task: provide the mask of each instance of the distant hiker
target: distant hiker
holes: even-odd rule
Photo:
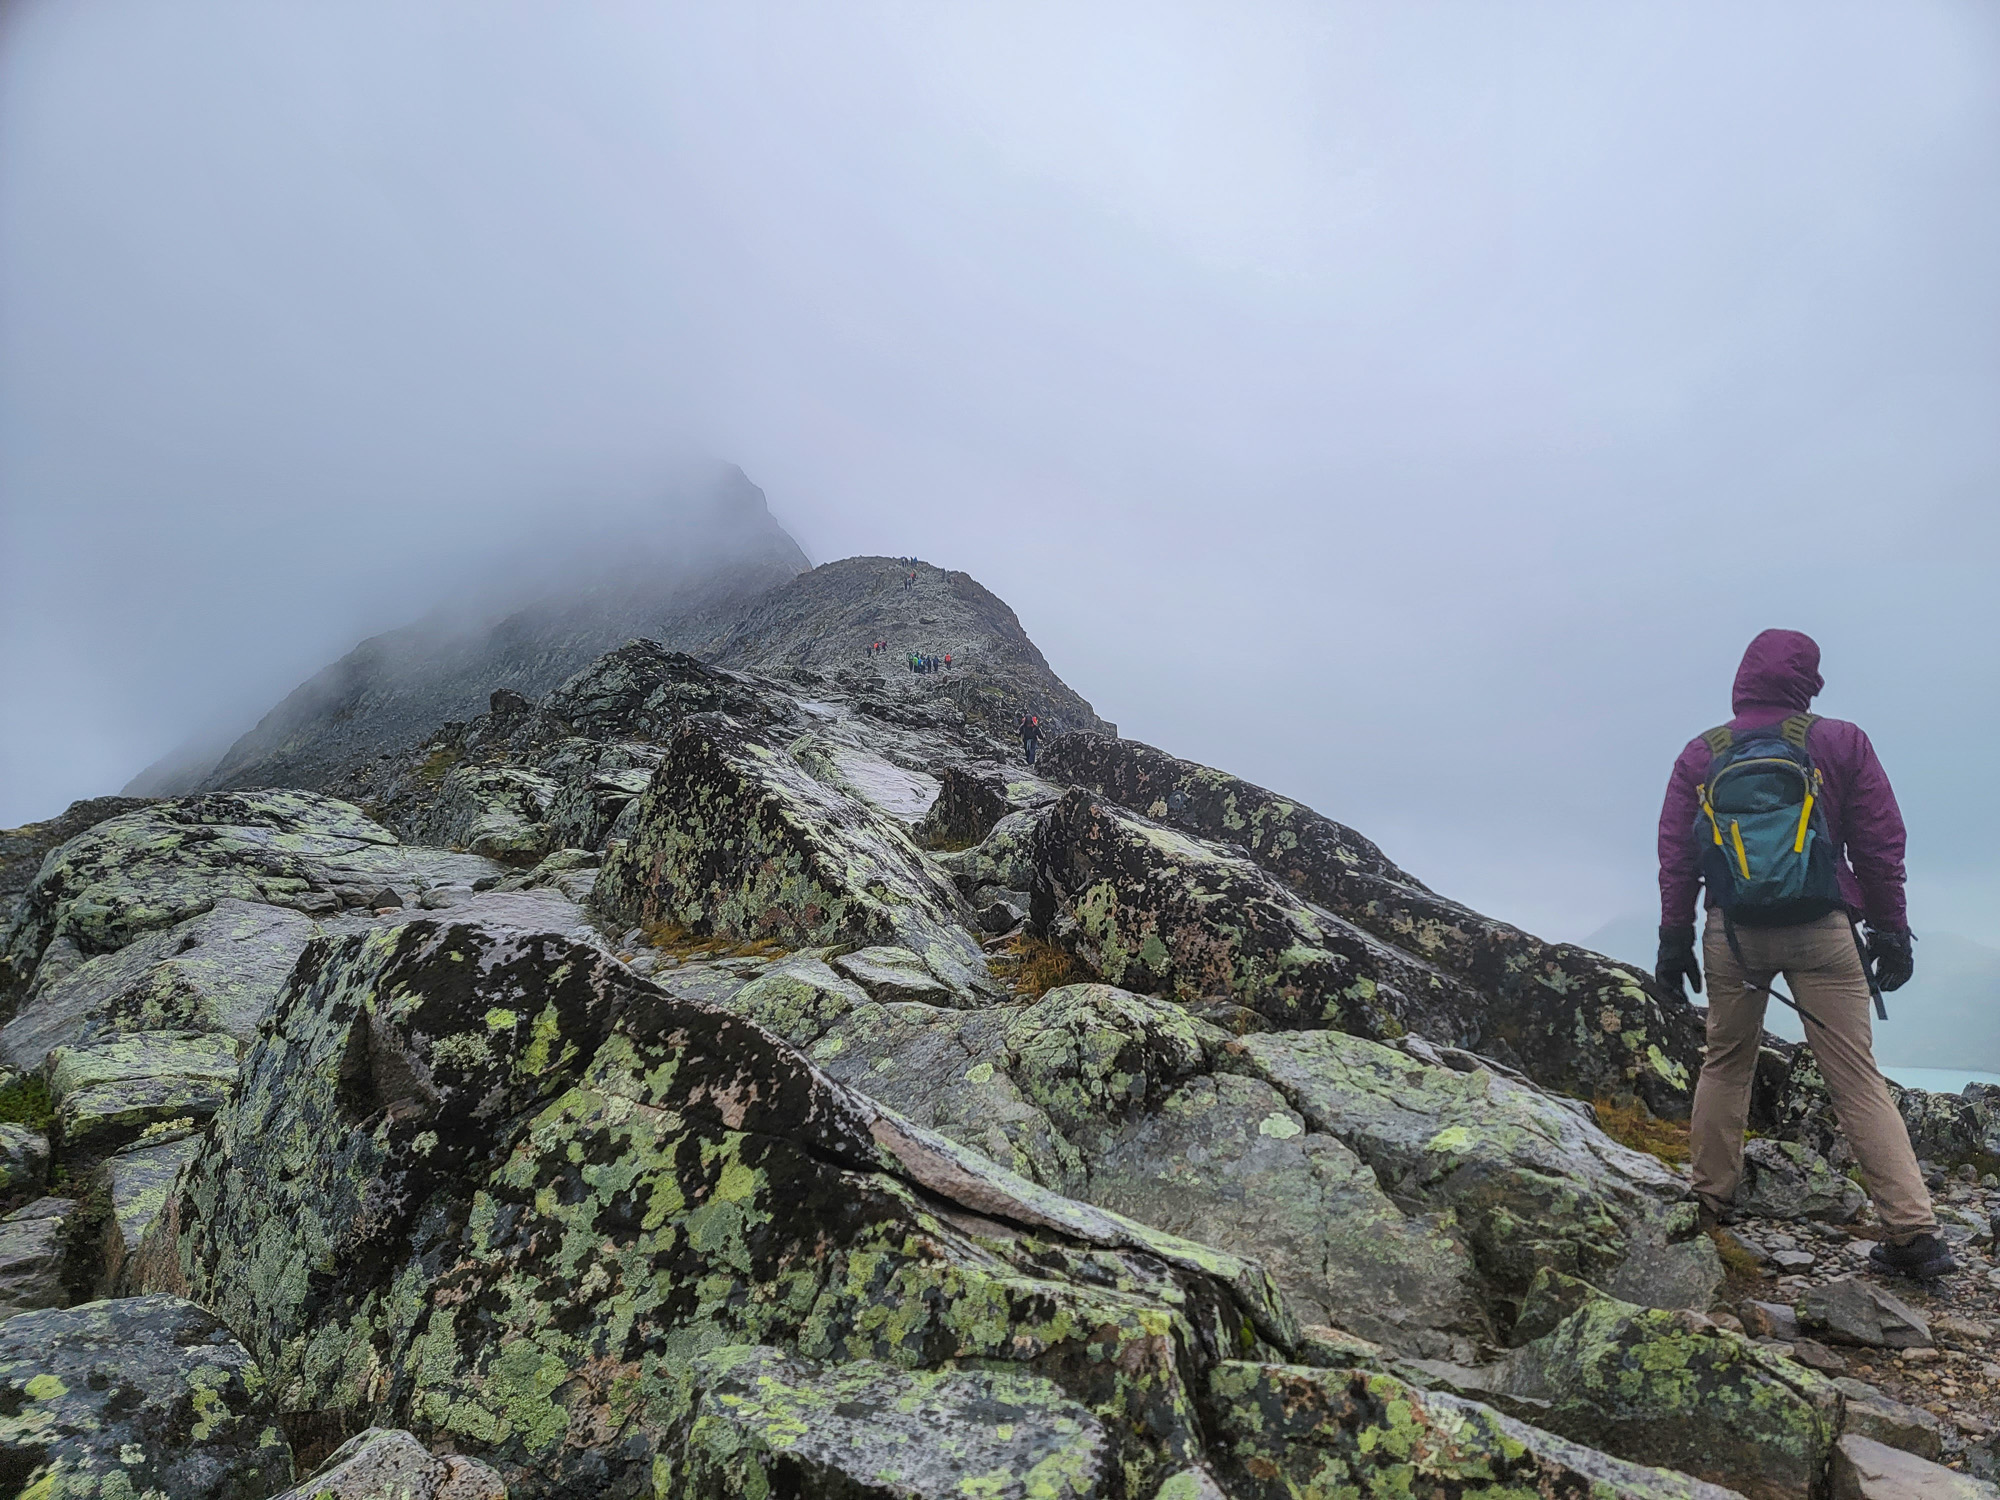
[[[952,654],[948,652],[943,655],[943,662],[944,668],[948,671],[951,665],[952,659]]]
[[[1038,717],[1031,714],[1023,717],[1020,723],[1019,730],[1027,765],[1034,766],[1037,756],[1040,734]]]
[[[1692,1184],[1710,1222],[1726,1222],[1741,1177],[1744,1136],[1766,1005],[1776,975],[1784,974],[1843,1133],[1859,1164],[1885,1233],[1868,1255],[1876,1271],[1932,1280],[1958,1269],[1938,1226],[1908,1133],[1871,1052],[1871,987],[1895,991],[1912,977],[1913,955],[1905,902],[1905,828],[1890,784],[1866,734],[1854,724],[1806,712],[1823,685],[1818,644],[1800,632],[1768,629],[1750,643],[1734,680],[1731,721],[1689,742],[1674,765],[1657,834],[1663,914],[1656,976],[1669,991],[1702,990],[1693,923],[1696,888],[1706,886],[1703,953],[1709,981],[1705,1052],[1691,1112]],[[1865,946],[1853,921],[1869,923]]]

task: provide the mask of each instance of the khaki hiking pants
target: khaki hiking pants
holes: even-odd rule
[[[1838,911],[1809,924],[1778,928],[1736,928],[1750,982],[1768,986],[1782,972],[1792,997],[1821,1024],[1804,1023],[1805,1034],[1828,1088],[1838,1124],[1862,1169],[1884,1230],[1895,1240],[1936,1228],[1932,1205],[1905,1128],[1872,1055],[1871,997],[1850,924]],[[1739,1183],[1752,1086],[1768,996],[1745,985],[1745,971],[1729,948],[1720,916],[1712,916],[1705,929],[1704,954],[1708,1001],[1705,1054],[1691,1111],[1693,1189],[1712,1207],[1728,1205]]]

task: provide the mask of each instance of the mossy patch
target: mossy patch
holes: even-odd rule
[[[1670,1165],[1685,1165],[1691,1157],[1691,1134],[1688,1122],[1659,1119],[1635,1094],[1613,1097],[1601,1095],[1592,1102],[1598,1126],[1615,1141],[1632,1149],[1644,1152]]]
[[[45,1133],[51,1128],[55,1117],[54,1102],[46,1080],[38,1074],[17,1076],[0,1087],[0,1123],[20,1124]]]
[[[1075,954],[1039,938],[1023,935],[1011,940],[991,965],[1017,996],[1038,1000],[1052,990],[1068,985],[1098,982],[1098,976]]]

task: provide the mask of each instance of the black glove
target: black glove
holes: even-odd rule
[[[1698,995],[1702,990],[1702,975],[1696,957],[1695,930],[1692,924],[1680,926],[1662,926],[1659,930],[1659,945],[1655,976],[1659,983],[1672,994],[1684,997],[1683,981]]]
[[[1911,932],[1879,930],[1870,927],[1866,941],[1866,953],[1878,988],[1884,992],[1893,992],[1909,981],[1913,973],[1913,938]]]

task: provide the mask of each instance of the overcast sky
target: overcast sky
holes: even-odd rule
[[[1770,624],[1810,630],[1826,648],[1824,710],[1869,728],[1911,816],[1915,923],[2000,942],[2000,631],[2000,9],[1967,3],[1098,5],[132,3],[31,0],[0,11],[0,825],[108,791],[205,726],[245,723],[362,635],[406,621],[548,520],[632,504],[689,452],[740,462],[814,559],[904,551],[969,571],[1010,601],[1060,673],[1127,733],[1266,782],[1359,827],[1438,889],[1558,937],[1652,909],[1652,826],[1670,762],[1687,736],[1722,719],[1742,644]]]

